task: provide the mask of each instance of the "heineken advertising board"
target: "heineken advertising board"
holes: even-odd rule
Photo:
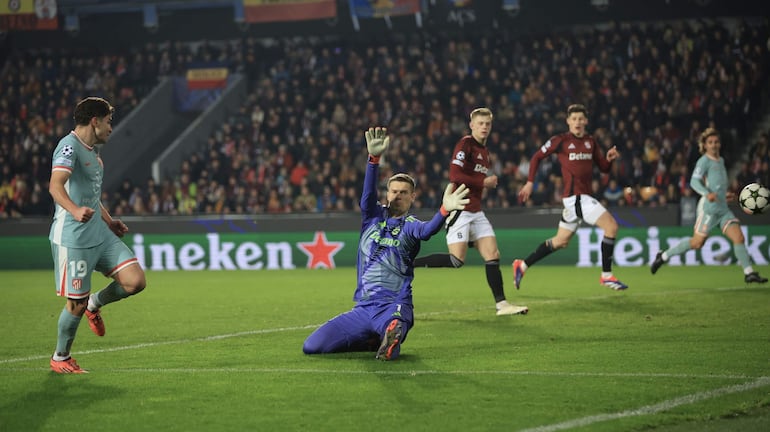
[[[132,233],[123,239],[134,251],[143,267],[152,271],[240,270],[276,270],[300,268],[335,268],[355,265],[359,233],[354,231],[310,231],[285,233],[234,233],[154,234]],[[613,258],[617,266],[647,266],[658,250],[666,248],[691,235],[692,227],[653,227],[620,229]],[[50,245],[45,236],[2,236],[0,240],[0,269],[52,269]],[[568,247],[549,256],[537,265],[572,265],[580,267],[600,266],[601,230],[586,227],[579,229]],[[555,229],[496,229],[502,263],[525,257],[544,240],[554,235]],[[731,250],[730,240],[715,232],[700,251],[689,251],[683,255],[671,259],[668,265],[717,265],[716,256]],[[770,225],[743,226],[749,253],[754,265],[766,265],[770,259]],[[444,236],[441,232],[428,242],[423,243],[420,255],[446,251]],[[483,264],[479,254],[472,250],[468,253],[467,264]]]

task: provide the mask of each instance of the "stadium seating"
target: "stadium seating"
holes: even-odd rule
[[[489,144],[500,186],[486,195],[487,206],[498,208],[521,206],[515,195],[525,180],[530,155],[552,135],[565,130],[564,111],[569,103],[584,103],[590,108],[590,130],[606,150],[615,144],[622,155],[610,174],[598,176],[593,192],[609,206],[657,206],[677,202],[688,186],[689,172],[698,156],[697,134],[711,124],[722,132],[724,159],[737,167],[736,188],[751,179],[768,181],[767,131],[755,142],[747,142],[757,119],[769,110],[761,95],[767,92],[768,74],[767,23],[753,24],[732,20],[616,24],[593,29],[575,28],[508,42],[491,34],[470,38],[423,33],[386,45],[375,41],[283,40],[254,61],[254,40],[232,41],[237,59],[252,59],[232,67],[248,74],[250,91],[245,103],[171,176],[151,186],[105,192],[105,204],[118,214],[258,213],[356,210],[363,162],[362,131],[371,124],[387,124],[393,137],[392,149],[384,160],[383,176],[402,170],[416,175],[421,192],[414,207],[435,207],[455,141],[466,132],[469,111],[478,106],[491,106],[496,116]],[[167,72],[179,71],[186,57],[201,55],[192,44],[185,55],[170,53],[185,44],[159,44],[142,53],[76,58],[65,68],[57,57],[42,52],[11,60],[0,81],[9,91],[0,96],[0,103],[6,106],[0,150],[3,183],[21,179],[27,186],[27,198],[12,185],[6,213],[10,215],[45,213],[50,206],[45,187],[52,145],[66,130],[74,100],[85,94],[100,94],[117,101],[117,106],[135,106],[159,68],[154,59],[163,58]],[[556,159],[542,163],[530,206],[560,206],[560,191]],[[37,155],[35,175],[26,168],[32,155]],[[29,204],[34,193],[49,205]],[[748,149],[753,149],[748,162],[736,157]],[[143,58],[145,67],[136,67],[135,60]]]

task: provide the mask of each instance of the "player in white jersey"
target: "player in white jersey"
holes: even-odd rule
[[[106,143],[112,131],[112,116],[115,109],[103,98],[89,97],[78,103],[74,111],[75,129],[61,139],[54,151],[52,159],[52,169],[49,191],[56,204],[49,238],[52,250],[57,295],[68,299],[58,321],[57,347],[50,362],[52,370],[58,373],[86,373],[69,354],[83,314],[87,316],[90,328],[99,336],[104,336],[105,330],[100,311],[101,307],[142,291],[146,285],[145,275],[132,250],[119,239],[129,230],[123,222],[112,218],[101,202],[102,183],[104,170],[96,145]],[[91,294],[91,274],[95,269],[114,280],[99,292]]]
[[[699,150],[702,155],[698,160],[692,175],[690,184],[693,190],[701,195],[697,208],[697,216],[692,237],[684,239],[672,247],[664,251],[659,251],[651,265],[651,273],[655,274],[661,266],[673,256],[680,255],[691,249],[697,250],[703,246],[711,230],[718,226],[721,230],[733,243],[733,250],[738,263],[742,267],[745,283],[766,283],[768,279],[760,276],[757,272],[753,270],[745,243],[745,239],[738,220],[728,207],[727,202],[735,200],[735,194],[728,191],[728,177],[723,158],[720,155],[721,142],[717,130],[713,128],[707,128],[701,135],[699,141]]]

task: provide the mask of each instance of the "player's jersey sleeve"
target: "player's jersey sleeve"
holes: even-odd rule
[[[68,139],[62,139],[57,146],[54,151],[52,159],[52,172],[65,172],[69,174],[73,173],[73,167],[77,164],[78,154],[75,150],[75,143]]]
[[[700,195],[705,196],[710,192],[708,188],[705,183],[705,177],[708,171],[708,167],[709,165],[707,156],[703,155],[697,161],[691,177],[690,183],[691,187],[694,191]]]
[[[601,172],[608,173],[610,170],[612,165],[610,161],[608,161],[606,156],[596,141],[592,139],[593,143],[593,161],[598,167]]]
[[[467,140],[473,137],[465,137],[456,144],[454,149],[449,171],[449,175],[450,181],[456,185],[464,184],[471,189],[483,189],[483,185],[485,174],[474,171],[476,163],[473,159],[474,155],[472,147],[468,144]]]
[[[553,136],[541,146],[539,150],[534,153],[530,160],[530,164],[528,178],[528,182],[534,182],[540,162],[546,157],[556,152],[560,146],[562,138],[558,136]]]
[[[368,219],[379,216],[382,211],[382,207],[379,201],[378,196],[377,184],[379,173],[379,165],[375,163],[367,163],[363,185],[363,189],[361,197],[360,206],[362,217],[362,229],[363,229]]]
[[[419,221],[409,226],[411,235],[422,241],[427,241],[434,235],[440,231],[443,225],[446,220],[446,216],[444,216],[439,212],[437,212],[430,221],[424,222]],[[414,256],[418,255],[415,251]]]

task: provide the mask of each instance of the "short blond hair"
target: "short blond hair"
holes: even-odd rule
[[[719,132],[713,127],[709,127],[702,132],[699,138],[699,150],[700,154],[704,154],[706,151],[705,147],[706,141],[710,136],[717,136],[718,139],[720,136]]]
[[[480,107],[473,110],[470,114],[470,120],[472,121],[475,117],[480,116],[490,117],[490,119],[493,119],[493,115],[492,111],[488,108],[484,107]]]
[[[416,182],[414,178],[409,175],[405,173],[399,173],[390,177],[387,182],[388,188],[392,182],[396,181],[401,182],[408,183],[411,187],[412,192],[414,192],[416,187]]]

